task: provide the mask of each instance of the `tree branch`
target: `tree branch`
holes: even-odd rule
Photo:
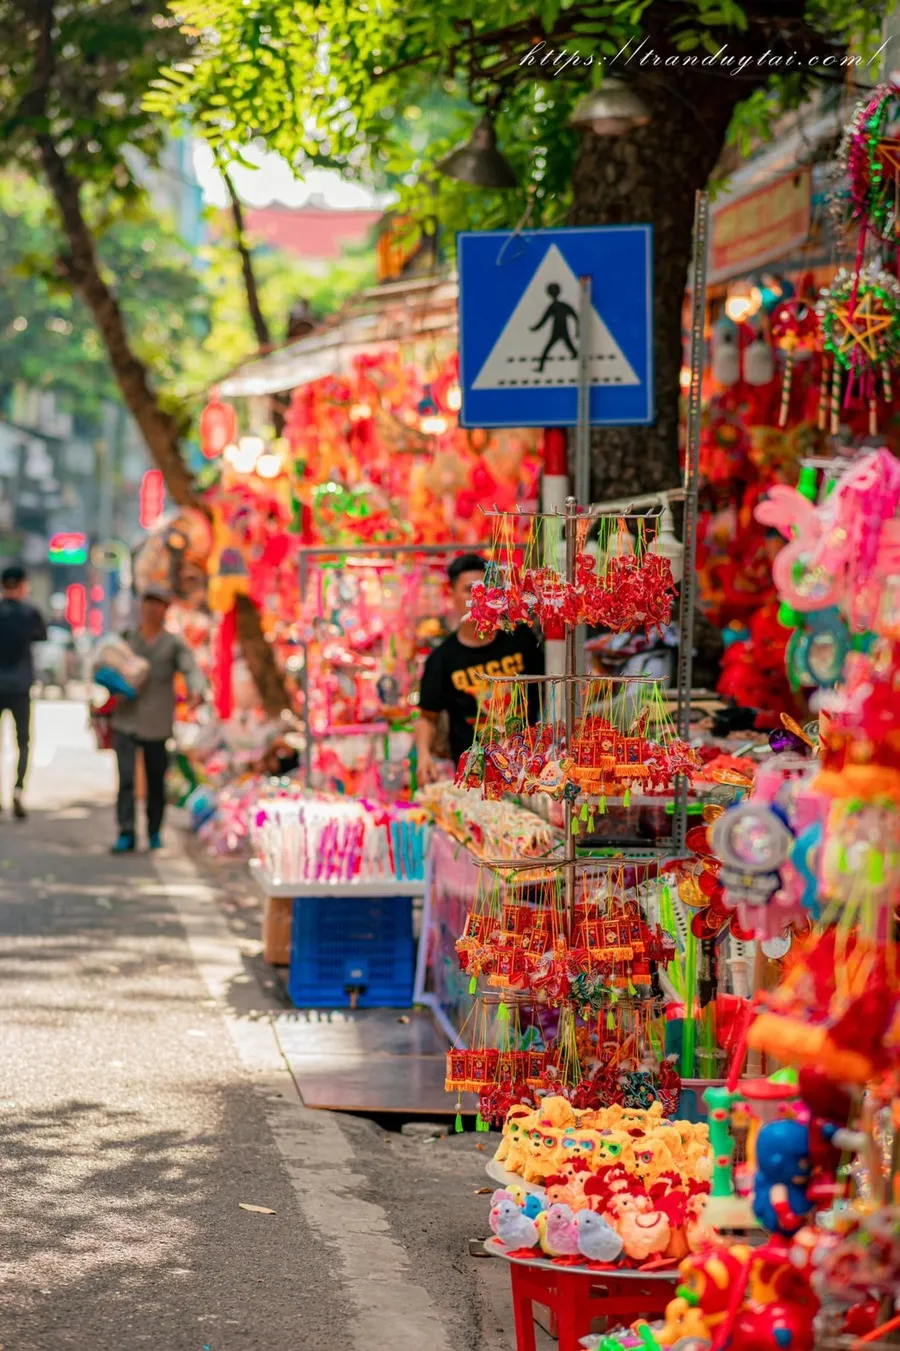
[[[270,331],[261,306],[251,253],[246,237],[243,208],[227,167],[216,151],[215,156],[216,165],[225,183],[229,198],[234,226],[236,246],[240,260],[249,313],[260,352],[268,350],[272,344]]]

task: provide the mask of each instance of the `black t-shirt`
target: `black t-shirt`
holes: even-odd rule
[[[427,658],[421,682],[420,709],[437,715],[445,710],[449,713],[451,754],[455,762],[471,747],[480,697],[491,688],[484,676],[540,675],[544,673],[543,652],[533,632],[526,626],[521,626],[512,633],[498,632],[488,644],[476,647],[465,646],[454,632]],[[538,703],[536,687],[531,686],[529,701],[533,709]]]
[[[47,636],[45,625],[39,612],[28,603],[9,597],[2,597],[0,601],[0,695],[28,694],[34,678],[31,644],[45,640]]]

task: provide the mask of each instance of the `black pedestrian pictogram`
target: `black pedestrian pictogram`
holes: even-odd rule
[[[578,352],[569,333],[569,319],[574,323],[574,335],[578,337],[578,316],[573,307],[566,302],[559,299],[561,288],[557,283],[551,283],[545,289],[551,300],[539,322],[531,327],[530,332],[538,332],[547,322],[553,320],[550,337],[539,359],[538,372],[542,372],[551,351],[558,342],[564,342],[572,358],[577,358]]]

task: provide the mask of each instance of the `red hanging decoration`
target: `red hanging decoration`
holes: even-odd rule
[[[211,392],[210,399],[200,416],[200,435],[201,449],[204,457],[211,460],[220,456],[228,445],[235,440],[238,430],[238,421],[235,409],[229,404],[222,402],[219,398],[218,389],[214,388]]]

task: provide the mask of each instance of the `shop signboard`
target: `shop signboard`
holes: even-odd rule
[[[716,283],[747,275],[766,265],[787,257],[807,242],[811,224],[812,179],[810,166],[806,166],[784,175],[736,199],[728,200],[713,208],[710,255],[709,282]]]
[[[599,426],[649,425],[654,419],[652,348],[652,231],[649,224],[552,230],[463,232],[458,235],[461,425],[471,427],[575,426],[578,418],[578,391],[583,347],[587,358],[591,424]],[[581,277],[591,278],[591,304],[585,333],[580,332]]]

